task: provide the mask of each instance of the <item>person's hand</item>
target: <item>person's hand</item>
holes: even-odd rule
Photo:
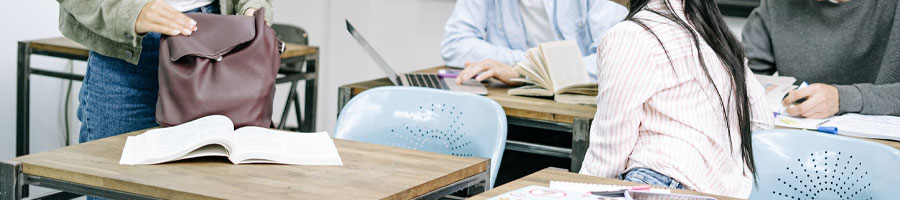
[[[807,98],[804,102],[786,109],[787,113],[792,116],[796,116],[808,118],[825,118],[833,116],[839,112],[839,94],[837,88],[834,86],[826,84],[816,83],[802,89],[789,92],[782,102],[785,106],[789,105],[800,99]]]
[[[519,77],[518,73],[514,71],[512,67],[506,64],[489,59],[478,62],[466,62],[464,70],[457,76],[456,81],[457,84],[461,84],[465,81],[473,78],[479,81],[483,81],[489,78],[495,78],[508,85],[515,85],[520,84],[510,79]]]
[[[197,30],[197,22],[180,12],[176,10],[163,0],[153,0],[144,5],[137,17],[134,27],[134,31],[140,34],[150,32],[155,32],[172,36],[181,34],[184,35],[190,35],[192,32]]]
[[[250,17],[254,16],[254,13],[259,9],[257,8],[248,8],[243,14],[246,16],[252,16]],[[265,19],[267,25],[271,26],[271,24],[268,20],[267,18],[266,21]]]

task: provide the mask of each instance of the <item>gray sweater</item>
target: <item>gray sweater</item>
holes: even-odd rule
[[[777,72],[781,75],[796,77],[800,82],[833,84],[839,89],[840,113],[852,113],[890,115],[900,116],[900,14],[898,0],[858,0],[835,4],[810,0],[762,0],[762,4],[753,11],[743,29],[743,42],[749,61],[749,67],[757,74],[772,74]]]

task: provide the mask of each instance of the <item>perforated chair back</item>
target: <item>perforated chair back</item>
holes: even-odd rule
[[[886,145],[860,139],[809,131],[776,129],[755,132],[752,137],[753,147],[758,179],[750,199],[764,199],[768,200],[789,199],[895,199],[900,198],[900,156],[900,151]]]
[[[500,163],[505,146],[507,126],[505,113],[500,105],[485,97],[464,93],[426,88],[389,86],[370,89],[356,96],[344,106],[336,123],[335,138],[352,140],[418,150],[467,157],[490,158],[490,181],[488,188],[492,188]]]

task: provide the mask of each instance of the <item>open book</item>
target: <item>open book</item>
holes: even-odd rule
[[[900,141],[900,123],[900,117],[879,115],[864,115],[851,113],[822,119],[813,119],[797,117],[792,117],[785,112],[786,106],[782,105],[782,98],[786,96],[788,92],[799,87],[792,85],[797,80],[793,77],[779,76],[756,75],[756,77],[766,90],[766,100],[772,107],[775,114],[775,125],[780,127],[804,129],[809,130],[817,130],[821,127],[832,127],[837,129],[836,134],[867,138],[893,140]]]
[[[245,127],[235,130],[232,122],[229,118],[219,115],[214,115],[201,118],[173,127],[155,129],[136,136],[128,136],[119,164],[128,165],[140,165],[155,164],[172,161],[205,156],[226,156],[233,164],[254,163],[274,163],[300,165],[343,165],[332,139],[326,132],[310,133],[300,133],[275,130],[258,127]]]
[[[540,44],[537,48],[532,48],[526,51],[525,57],[528,61],[517,63],[514,70],[523,75],[527,78],[517,78],[512,80],[528,84],[518,88],[511,89],[507,92],[510,95],[554,97],[554,100],[565,103],[596,105],[596,98],[598,91],[597,82],[591,81],[587,71],[584,67],[580,51],[577,45],[574,41],[554,41]]]

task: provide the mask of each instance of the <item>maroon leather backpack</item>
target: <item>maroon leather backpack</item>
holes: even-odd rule
[[[233,121],[236,128],[247,126],[270,127],[276,78],[280,62],[280,55],[285,45],[277,40],[274,30],[265,23],[263,9],[258,9],[254,17],[244,16],[232,16],[198,13],[186,14],[196,21],[198,30],[189,36],[164,36],[161,40],[159,52],[159,96],[157,104],[156,119],[159,124],[168,126],[177,125],[208,115],[225,115]]]

